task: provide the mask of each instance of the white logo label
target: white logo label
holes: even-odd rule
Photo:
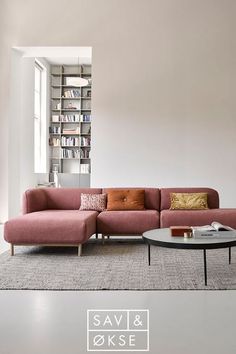
[[[91,309],[87,311],[87,351],[149,351],[149,310],[144,309],[132,310],[117,310],[113,309],[105,310],[96,310]]]

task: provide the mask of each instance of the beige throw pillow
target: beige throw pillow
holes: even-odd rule
[[[87,194],[81,193],[81,205],[79,210],[86,210],[103,211],[106,209],[106,194]]]

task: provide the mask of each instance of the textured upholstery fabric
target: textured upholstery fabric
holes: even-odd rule
[[[105,210],[106,208],[106,194],[103,193],[99,194],[87,194],[81,193],[81,205],[79,210],[93,210],[98,211],[100,212]]]
[[[81,198],[81,193],[90,193],[97,194],[101,193],[101,189],[97,188],[40,188],[38,189],[30,189],[25,192],[23,196],[23,212],[24,214],[47,209],[52,209],[71,210],[80,208]]]
[[[170,193],[204,193],[204,192],[208,194],[208,205],[209,209],[214,209],[219,208],[219,196],[217,191],[213,189],[209,188],[162,188],[160,191],[161,203],[160,210],[170,209],[171,200],[170,199]]]
[[[5,223],[4,228],[4,237],[6,241],[15,244],[25,243],[28,244],[48,244],[52,243],[69,244],[76,244],[83,243],[96,232],[96,218],[99,213],[95,211],[61,210],[45,210],[31,213],[12,219]]]
[[[29,213],[37,211],[44,210],[47,208],[47,195],[44,188],[39,188],[37,189],[30,189],[26,191],[23,195],[23,199],[22,210],[23,214]]]
[[[195,210],[199,209],[201,210],[208,209],[207,198],[207,193],[170,193],[171,203],[170,209],[175,210],[183,209],[184,210],[195,209]]]
[[[145,191],[141,189],[117,189],[113,190],[109,190],[107,196],[107,210],[113,211],[116,210],[144,210],[144,203]]]
[[[137,189],[141,189],[145,191],[145,204],[144,202],[145,209],[149,209],[154,210],[154,209],[159,210],[160,206],[160,193],[158,188],[127,188],[129,187],[123,189],[130,189],[128,190]],[[115,190],[119,190],[122,188],[105,188],[104,190],[103,188],[103,193],[108,193],[110,189]]]
[[[105,211],[99,214],[97,218],[97,228],[99,233],[108,234],[127,234],[125,235],[134,234],[141,234],[146,231],[160,227],[159,226],[159,213],[155,210],[147,210],[143,211]]]
[[[220,209],[216,209],[200,210],[165,210],[161,211],[160,220],[160,227],[164,228],[172,226],[179,226],[183,225],[190,226],[201,226],[210,224],[214,221],[217,221],[223,224],[236,228],[236,209]]]

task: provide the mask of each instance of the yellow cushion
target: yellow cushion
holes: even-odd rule
[[[171,200],[171,204],[170,209],[198,209],[202,210],[204,209],[208,209],[207,198],[207,193],[170,193]]]
[[[144,202],[145,192],[144,190],[136,189],[127,189],[123,190],[109,190],[107,194],[107,210],[111,210],[109,211],[116,210],[144,210]]]

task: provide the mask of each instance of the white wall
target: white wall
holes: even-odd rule
[[[22,58],[21,54],[16,50],[12,50],[11,70],[10,81],[11,86],[10,93],[9,108],[10,106],[9,117],[9,132],[8,134],[9,158],[8,164],[9,168],[8,180],[9,182],[8,197],[9,195],[8,212],[9,217],[18,215],[21,209],[21,201],[23,191],[30,187],[34,187],[36,183],[36,176],[34,173],[34,116],[34,58]]]
[[[211,186],[219,189],[223,206],[236,206],[235,159],[236,146],[235,139],[236,84],[235,47],[236,22],[235,18],[236,2],[232,0],[112,0],[70,0],[70,6],[61,0],[37,1],[10,0],[4,3],[4,39],[1,39],[1,56],[0,77],[9,77],[9,66],[10,50],[11,46],[93,46],[93,147],[92,156],[93,160],[92,179],[93,186],[130,186],[134,185],[147,186]],[[2,173],[1,192],[3,197],[0,211],[3,219],[6,215],[5,206],[8,202],[4,191],[7,186],[7,152],[1,161]],[[8,107],[4,104],[0,108],[0,120],[8,116]],[[5,120],[1,125],[7,130],[7,124]],[[10,83],[6,82],[5,91]],[[71,24],[62,27],[62,23]],[[5,139],[3,131],[0,137]]]
[[[23,57],[21,52],[13,49],[11,55],[10,78],[9,120],[8,133],[8,150],[9,155],[8,166],[8,180],[9,184],[8,195],[8,214],[10,218],[19,214],[21,210],[22,194],[27,189],[36,186],[38,179],[38,175],[34,173],[34,85],[34,74],[35,58],[27,58]],[[48,130],[49,108],[49,100],[46,109],[46,121],[43,127],[46,136],[44,144],[48,147]],[[50,65],[42,58],[39,59],[46,68],[48,73],[47,82],[47,92],[49,89],[49,81]],[[48,161],[48,154],[45,159]],[[45,173],[47,167],[45,165]]]
[[[20,144],[22,131],[21,126],[21,110],[22,106],[21,103],[22,81],[21,82],[22,74],[22,61],[21,55],[17,50],[12,50],[11,61],[11,67],[12,69],[10,75],[10,88],[11,86],[9,101],[8,129],[8,152],[7,149],[3,149],[8,153],[8,183],[9,187],[8,192],[8,215],[10,216],[15,215],[19,212],[20,204],[21,167],[20,150]]]
[[[44,71],[43,75],[45,75],[43,79],[45,86],[43,89],[42,96],[43,94],[42,99],[45,103],[45,106],[43,106],[43,111],[42,113],[45,118],[46,119],[42,119],[41,126],[41,146],[43,147],[41,152],[42,154],[42,163],[43,161],[41,173],[42,172],[44,174],[49,173],[49,143],[48,145],[49,137],[49,128],[50,110],[50,106],[51,88],[51,80],[50,73],[51,71],[49,62],[44,58],[40,57],[35,58],[38,60],[40,64],[44,67],[45,71]],[[39,174],[38,177],[39,179]]]
[[[236,100],[235,68],[234,24],[233,13],[235,13],[232,1],[156,1],[146,3],[147,7],[138,13],[133,8],[133,15],[129,12],[129,22],[127,13],[117,17],[121,32],[113,38],[106,49],[106,57],[93,48],[93,67],[94,71],[93,100],[94,117],[93,126],[93,168],[92,183],[96,186],[104,185],[115,186],[212,186],[221,192],[221,206],[236,206],[235,160],[236,144],[235,134],[236,122],[235,118]]]

